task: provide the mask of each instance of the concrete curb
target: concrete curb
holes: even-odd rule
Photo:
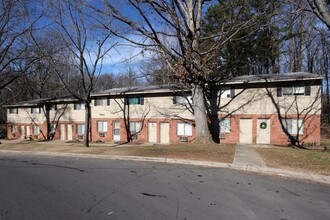
[[[241,171],[264,174],[269,175],[274,175],[283,177],[292,178],[311,181],[326,184],[330,184],[330,176],[320,175],[308,172],[297,172],[286,170],[279,169],[275,168],[263,167],[241,164],[234,164],[217,162],[199,161],[191,160],[187,160],[168,158],[145,157],[129,156],[119,156],[103,155],[99,155],[75,153],[51,152],[27,151],[1,150],[0,151],[1,153],[16,154],[23,154],[34,155],[47,156],[70,157],[87,158],[104,159],[119,160],[123,160],[145,162],[151,162],[162,163],[175,164],[188,165],[208,167],[219,168],[227,168],[236,170]]]

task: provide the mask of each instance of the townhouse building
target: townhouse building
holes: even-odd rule
[[[243,76],[207,86],[208,90],[207,110],[212,137],[217,142],[235,144],[270,144],[285,145],[289,143],[288,134],[304,143],[320,144],[320,135],[322,76],[300,72],[276,75]],[[93,94],[91,101],[91,123],[90,136],[92,141],[117,142],[124,142],[130,139],[137,142],[144,142],[166,144],[184,142],[193,142],[195,130],[194,123],[194,115],[191,108],[193,104],[191,94],[188,88],[180,88],[176,85],[160,85],[156,86],[145,86],[130,88],[116,88]],[[66,141],[83,139],[85,112],[84,105],[77,100],[69,97],[62,98],[33,100],[7,105],[7,133],[9,139],[44,139],[49,135],[56,139]]]

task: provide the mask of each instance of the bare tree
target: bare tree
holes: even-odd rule
[[[313,11],[317,16],[329,29],[330,31],[330,13],[329,6],[330,2],[327,0],[307,0],[308,4],[309,4]]]
[[[103,60],[115,44],[108,45],[111,33],[105,32],[98,28],[95,21],[100,18],[93,17],[89,10],[84,5],[81,1],[77,0],[67,1],[61,0],[59,1],[49,1],[49,8],[51,8],[49,16],[53,23],[53,27],[59,34],[61,38],[65,43],[67,51],[70,56],[71,71],[76,72],[79,77],[75,79],[78,86],[78,90],[72,88],[65,79],[63,72],[59,68],[55,60],[51,57],[47,57],[47,60],[69,93],[80,102],[85,105],[85,121],[84,142],[84,146],[88,147],[90,138],[89,135],[90,127],[91,109],[90,105],[91,99],[91,94],[101,72]],[[45,51],[40,46],[35,38],[32,36],[41,51]]]
[[[223,33],[224,27],[219,28],[219,32],[210,36],[202,36],[201,27],[203,12],[207,6],[205,0],[177,0],[173,1],[159,0],[150,0],[146,1],[132,0],[128,0],[115,4],[111,1],[103,1],[107,10],[101,10],[95,7],[93,8],[102,15],[106,15],[115,19],[119,25],[120,29],[115,30],[104,25],[105,29],[136,46],[140,46],[145,50],[149,50],[155,53],[159,53],[165,59],[180,81],[190,86],[192,94],[194,114],[195,114],[196,142],[206,143],[212,141],[208,125],[208,118],[205,104],[206,102],[206,85],[210,78],[216,65],[214,61],[214,55],[220,47],[228,41],[242,28],[251,23],[253,19],[237,25],[234,20]],[[129,8],[132,14],[134,10],[134,18],[125,13],[125,9],[119,7]],[[201,45],[207,40],[211,43],[207,50]],[[241,13],[240,8],[237,9],[238,13]],[[216,41],[209,41],[210,39],[217,39]],[[126,29],[121,28],[126,26]],[[225,26],[229,24],[222,24]]]

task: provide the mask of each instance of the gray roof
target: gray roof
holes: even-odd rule
[[[319,80],[323,79],[323,77],[319,75],[305,72],[294,72],[292,73],[275,74],[255,75],[249,75],[236,77],[227,81],[226,83],[231,84],[252,83],[276,82],[281,82],[305,80]],[[223,84],[224,83],[219,83],[219,84]]]

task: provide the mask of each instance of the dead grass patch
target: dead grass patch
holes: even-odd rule
[[[305,150],[289,148],[279,148],[261,149],[257,149],[257,150],[264,160],[267,166],[277,168],[282,168],[294,170],[299,171],[309,171],[315,173],[326,175],[330,175],[330,151],[314,150]]]

